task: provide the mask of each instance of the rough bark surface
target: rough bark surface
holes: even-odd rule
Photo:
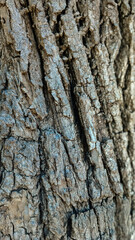
[[[135,90],[135,0],[17,0],[0,0],[1,19],[0,24],[0,54],[1,60],[0,99],[0,185],[0,240],[43,240],[124,240],[135,239]]]

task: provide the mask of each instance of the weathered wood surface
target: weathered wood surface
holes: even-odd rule
[[[0,54],[1,68],[0,91],[0,149],[1,153],[0,164],[0,240],[6,240],[87,240],[124,240],[135,239],[135,119],[135,0],[129,0],[37,0],[0,0],[1,23],[0,28]]]

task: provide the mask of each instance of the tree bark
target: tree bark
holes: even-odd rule
[[[40,240],[44,239],[49,240],[130,240],[135,240],[135,105],[135,4],[134,0],[27,0],[0,0],[0,7],[1,16],[0,41],[1,72],[0,87],[0,148],[1,152],[0,165],[0,240],[6,240]]]

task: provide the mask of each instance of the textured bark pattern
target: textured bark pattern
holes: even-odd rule
[[[0,166],[0,240],[38,239],[55,240],[112,240],[135,239],[135,117],[135,10],[135,0],[17,0],[0,0],[0,7],[1,16],[0,39],[1,72],[0,87],[0,147],[1,151]]]

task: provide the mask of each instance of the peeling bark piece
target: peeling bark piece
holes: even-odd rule
[[[27,71],[28,65],[28,58],[30,51],[30,43],[27,37],[25,29],[25,24],[18,10],[17,9],[13,0],[7,0],[6,3],[6,7],[7,5],[9,12],[10,10],[11,18],[10,17],[11,25],[11,34],[15,42],[15,48],[17,52],[20,52],[20,64],[22,73],[24,73]]]

